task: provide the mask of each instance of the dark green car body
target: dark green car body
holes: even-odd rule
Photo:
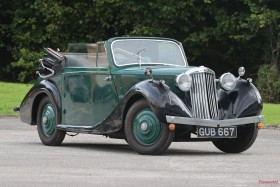
[[[175,40],[166,38],[125,37],[121,38],[114,38],[92,45],[87,45],[87,51],[95,49],[90,53],[82,55],[75,53],[61,53],[62,60],[53,60],[54,66],[48,67],[54,71],[49,77],[45,66],[39,73],[39,77],[34,86],[25,97],[20,107],[20,116],[22,121],[32,125],[38,125],[38,119],[42,121],[44,132],[48,126],[58,131],[99,134],[115,138],[128,139],[125,130],[125,123],[128,113],[136,102],[142,101],[147,103],[149,110],[144,111],[143,115],[147,114],[146,122],[150,120],[149,115],[158,122],[152,122],[166,126],[173,124],[177,125],[171,141],[188,141],[192,139],[190,134],[196,134],[198,126],[218,127],[229,120],[243,119],[247,122],[231,121],[225,126],[238,126],[248,124],[255,124],[261,121],[260,113],[262,109],[262,101],[256,88],[249,81],[240,78],[236,78],[236,87],[232,90],[224,90],[216,84],[215,72],[203,66],[197,67],[189,66],[181,44]],[[176,79],[179,75],[192,71],[212,75],[207,78],[197,78],[200,82],[195,82],[196,78],[192,75],[192,85],[196,85],[197,91],[187,91],[182,91],[178,86]],[[151,143],[145,139],[146,128],[153,128],[152,124],[141,122],[141,128],[133,131],[135,138],[144,148],[156,143],[161,138],[153,137]],[[47,124],[52,118],[51,111],[38,111],[41,102],[44,97],[48,97],[53,105],[53,113],[56,123]],[[154,136],[153,131],[160,136],[163,131],[156,128],[146,136]],[[149,154],[159,153],[162,151],[141,152],[132,146],[138,153]],[[198,117],[202,113],[208,113],[208,117]],[[167,55],[172,57],[162,64],[162,59],[168,59]],[[43,61],[54,58],[47,55]],[[125,41],[131,42],[131,51],[128,50],[130,44]],[[148,43],[148,48],[140,46]],[[120,61],[130,56],[130,60]],[[52,137],[52,132],[44,134]],[[208,103],[203,106],[198,102]],[[142,115],[138,113],[135,118]],[[117,52],[122,52],[118,57]],[[209,81],[203,84],[203,80]],[[152,47],[156,48],[151,52]],[[209,140],[214,139],[208,136]],[[81,62],[86,59],[86,63]]]

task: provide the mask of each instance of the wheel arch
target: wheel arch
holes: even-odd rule
[[[20,117],[22,121],[27,123],[31,125],[36,125],[37,121],[37,119],[38,107],[43,97],[48,96],[56,107],[56,113],[58,121],[58,123],[61,123],[62,117],[62,108],[59,90],[58,89],[55,83],[49,80],[44,80],[39,83],[33,86],[29,92],[28,92],[23,101],[20,108]]]
[[[122,129],[124,126],[124,124],[126,117],[128,111],[134,103],[141,99],[145,98],[142,94],[138,93],[137,93],[133,95],[128,99],[128,100],[126,104],[123,112],[122,123]]]
[[[32,107],[32,115],[31,113],[32,119],[32,123],[33,125],[37,124],[37,117],[39,105],[42,99],[46,96],[49,96],[45,93],[42,93],[38,94],[34,100]]]

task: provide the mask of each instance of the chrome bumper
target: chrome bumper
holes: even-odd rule
[[[166,116],[166,119],[168,123],[182,124],[187,125],[203,126],[210,127],[221,127],[234,126],[247,124],[254,123],[259,123],[263,121],[264,117],[263,115],[259,116],[247,117],[242,118],[228,119],[222,120],[204,119],[190,118],[186,117],[170,116]]]

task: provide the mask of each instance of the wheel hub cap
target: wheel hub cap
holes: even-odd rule
[[[56,118],[55,111],[52,105],[49,104],[47,105],[43,108],[41,121],[42,125],[42,129],[44,134],[49,137],[50,136],[54,133],[55,128],[56,124]]]
[[[147,122],[146,124],[145,122],[141,124],[141,129],[142,131],[146,131],[148,128]]]
[[[47,124],[47,118],[45,117],[43,117],[43,122],[42,120],[44,126],[45,125]]]
[[[138,112],[135,117],[133,123],[133,134],[135,138],[139,143],[143,145],[148,146],[155,144],[159,139],[161,135],[162,129],[162,125],[153,112],[148,108],[147,108]]]

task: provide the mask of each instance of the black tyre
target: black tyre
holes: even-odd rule
[[[237,132],[237,138],[231,139],[223,139],[215,141],[213,141],[213,144],[220,150],[226,153],[238,153],[243,152],[250,148],[253,144],[255,141],[258,134],[258,129],[256,125],[254,124],[248,124],[250,125],[240,126],[238,127]]]
[[[61,144],[63,141],[65,137],[66,132],[56,129],[57,121],[57,114],[55,105],[52,103],[49,97],[44,97],[41,101],[38,108],[37,119],[37,127],[38,133],[42,143],[46,145],[52,146],[56,146]]]
[[[134,103],[128,111],[125,121],[125,131],[126,139],[128,143],[134,150],[140,154],[145,154],[154,155],[159,154],[165,151],[169,147],[173,140],[175,132],[169,130],[168,125],[161,123],[156,116],[152,111],[149,106],[147,102],[143,99]]]

